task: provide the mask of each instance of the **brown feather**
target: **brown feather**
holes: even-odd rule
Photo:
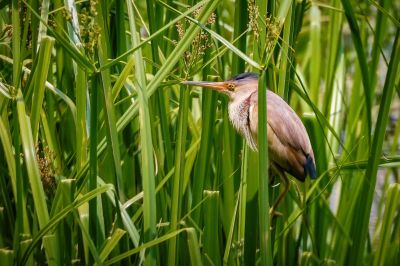
[[[268,125],[267,129],[269,153],[270,160],[277,164],[283,169],[298,179],[304,181],[306,177],[305,168],[307,161],[307,156],[311,156],[315,169],[315,163],[313,151],[305,128],[300,119],[290,106],[281,98],[277,95],[270,91],[267,91],[267,121]],[[251,95],[249,113],[250,121],[250,128],[256,143],[258,139],[257,133],[258,131],[258,92],[256,91]]]
[[[300,119],[290,106],[281,98],[267,89],[267,135],[270,158],[271,162],[276,166],[291,174],[302,182],[308,174],[312,178],[316,178],[315,161],[313,152],[307,132]],[[201,82],[188,81],[183,83],[189,85],[195,85],[209,88],[228,95],[230,100],[228,107],[229,118],[236,130],[246,138],[247,142],[251,149],[257,150],[258,136],[258,76],[253,73],[242,73],[226,81],[220,82]]]

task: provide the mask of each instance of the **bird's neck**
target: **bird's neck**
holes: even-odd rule
[[[229,112],[229,117],[235,129],[242,135],[246,138],[248,144],[253,150],[257,150],[256,143],[252,136],[250,129],[249,111],[251,100],[250,102],[251,93],[238,99],[234,99],[230,101],[228,108]]]

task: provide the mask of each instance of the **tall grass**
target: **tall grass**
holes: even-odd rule
[[[364,1],[329,0],[321,2],[280,0],[276,1],[141,1],[123,0],[49,1],[14,0],[0,3],[0,226],[0,260],[2,265],[68,264],[225,265],[295,265],[343,264],[400,265],[399,105],[400,87],[400,41],[399,2],[386,0]],[[184,80],[223,80],[245,71],[259,72],[259,128],[261,136],[267,134],[265,89],[274,90],[289,103],[303,120],[311,139],[316,159],[318,180],[301,183],[291,177],[291,188],[279,210],[283,215],[271,221],[268,208],[280,193],[279,180],[269,171],[267,139],[260,138],[259,152],[252,152],[230,124],[227,111],[228,99],[216,92],[189,88],[179,84]]]

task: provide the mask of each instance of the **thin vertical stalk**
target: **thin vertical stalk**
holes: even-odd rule
[[[18,88],[16,106],[17,104],[18,119],[20,128],[23,151],[26,166],[29,180],[31,187],[35,210],[35,211],[39,226],[39,228],[43,228],[49,222],[49,216],[45,196],[41,179],[40,171],[38,165],[36,158],[34,141],[33,140],[33,135],[25,109],[25,103],[23,99],[22,91]],[[56,258],[56,257],[51,247],[53,242],[49,240],[44,242],[45,251],[49,263],[56,263],[52,260]]]
[[[241,34],[246,31],[248,26],[248,16],[249,16],[247,8],[247,1],[243,0],[236,0],[235,3],[235,13],[234,30],[234,34],[233,38],[236,39],[241,35],[242,35],[236,44],[236,47],[244,53],[246,53],[247,43],[246,38],[247,34]],[[245,68],[245,62],[238,57],[240,56],[234,55],[232,61],[232,72],[236,74],[244,72]]]
[[[21,40],[20,39],[21,33],[20,18],[19,7],[20,1],[16,0],[12,0],[12,22],[13,28],[12,41],[13,63],[13,84],[14,88],[18,88],[20,84],[20,77],[22,69],[20,47]]]
[[[258,87],[258,122],[259,150],[259,173],[258,177],[259,187],[259,221],[260,239],[261,265],[272,265],[272,257],[271,242],[270,225],[269,204],[268,171],[269,165],[267,135],[267,118],[266,85],[266,72],[262,71],[260,75]]]
[[[97,100],[98,96],[98,75],[93,76],[91,81],[92,85],[90,97],[90,136],[89,143],[90,141],[89,160],[89,173],[88,190],[90,191],[96,189],[97,185],[97,152],[98,116],[98,104]],[[97,243],[97,237],[99,229],[97,219],[97,199],[92,199],[89,203],[89,231],[91,238],[94,243]]]
[[[391,184],[387,190],[387,200],[384,202],[386,203],[382,226],[381,226],[379,243],[377,246],[377,250],[374,261],[374,266],[381,266],[390,264],[390,260],[386,261],[385,260],[390,253],[388,248],[391,243],[390,238],[391,233],[392,229],[393,221],[395,221],[396,209],[397,213],[400,208],[399,202],[400,194],[400,184]]]
[[[267,84],[265,66],[266,62],[259,62],[265,67],[259,72],[258,91],[258,146],[259,152],[258,171],[258,192],[259,214],[258,218],[259,224],[260,253],[261,265],[272,265],[272,253],[270,228],[269,201],[269,189],[268,185],[269,177],[269,161],[268,154],[267,131]],[[255,50],[259,50],[266,48],[266,28],[263,28],[259,34],[259,42],[256,46]],[[256,0],[262,19],[266,15],[267,5],[265,1]],[[262,60],[262,58],[266,58],[266,51],[261,51],[258,55],[258,60]],[[264,25],[263,23],[259,23],[259,25]]]
[[[156,95],[158,103],[158,114],[160,118],[160,127],[162,136],[165,153],[165,161],[166,169],[171,169],[173,166],[173,152],[171,140],[170,124],[169,113],[169,107],[167,103],[168,99],[168,91],[161,90],[161,91],[156,92]],[[147,0],[147,10],[149,19],[149,23],[150,35],[156,32],[158,28],[160,28],[163,22],[157,15],[157,11],[161,8],[159,4],[152,0]],[[151,45],[152,57],[155,64],[162,65],[162,63],[160,59],[159,50],[163,45],[161,36],[159,36],[154,38]],[[156,75],[157,68],[153,66],[152,72]]]
[[[386,35],[387,27],[387,17],[381,11],[377,11],[376,23],[374,31],[375,35],[374,36],[374,40],[371,55],[372,58],[370,66],[371,80],[371,97],[373,97],[378,76],[377,69],[379,61],[382,44],[383,40]],[[390,0],[379,0],[379,4],[382,8],[387,10],[390,8],[390,4],[395,3]]]
[[[182,195],[182,181],[184,176],[185,156],[185,147],[187,131],[187,115],[189,111],[189,89],[185,88],[180,91],[180,97],[179,106],[180,106],[178,118],[177,139],[175,158],[175,171],[173,179],[172,199],[171,222],[170,230],[174,232],[177,228],[181,213]],[[169,241],[168,254],[168,265],[176,265],[177,245],[177,241],[175,237]]]
[[[233,215],[231,218],[231,226],[228,235],[227,234],[225,249],[223,257],[223,265],[229,265],[233,264],[233,256],[231,256],[232,246],[234,244],[233,239],[234,241],[234,234],[238,234],[237,241],[239,243],[243,243],[244,235],[244,228],[245,224],[243,222],[238,224],[239,229],[237,230],[238,232],[235,231],[237,217],[242,215],[240,212],[239,215],[238,215],[239,204],[241,203],[241,199],[243,194],[243,190],[245,194],[245,189],[240,189],[240,190],[237,197]],[[243,251],[242,247],[240,247],[240,251]],[[244,220],[244,217],[241,217],[242,221]],[[243,210],[239,210],[241,212]]]
[[[20,243],[26,239],[22,237],[30,235],[30,230],[29,226],[27,213],[25,205],[26,199],[26,193],[24,187],[24,178],[22,178],[22,171],[20,159],[21,149],[20,130],[18,122],[18,116],[15,116],[13,120],[14,128],[12,145],[13,144],[15,148],[15,163],[16,193],[16,227],[14,243],[14,251],[17,254],[21,254],[24,252],[23,247]],[[17,112],[17,106],[13,105],[12,109],[14,114],[18,113]],[[33,260],[32,256],[30,256],[29,260]],[[21,255],[17,256],[19,261]]]
[[[31,118],[32,130],[35,144],[37,142],[39,127],[40,114],[42,111],[42,107],[44,96],[45,88],[45,84],[50,66],[51,58],[51,53],[54,43],[54,39],[50,37],[44,37],[41,41],[37,63],[40,67],[40,71],[35,71],[34,84],[34,92],[32,102],[33,100],[31,111]]]
[[[16,230],[14,242],[14,250],[15,254],[22,253],[23,246],[20,243],[24,234],[30,234],[27,222],[28,221],[25,208],[24,207],[26,196],[23,187],[24,187],[22,175],[22,171],[20,159],[20,154],[21,150],[20,145],[21,144],[20,137],[20,126],[18,122],[19,117],[15,115],[13,118],[13,123],[15,127],[13,134],[13,143],[15,152],[14,156],[16,169],[15,173],[16,183],[16,202],[17,206],[16,213]],[[13,67],[12,84],[14,89],[18,89],[20,85],[20,77],[22,69],[20,45],[21,43],[21,29],[19,13],[19,5],[20,1],[16,0],[13,0],[11,5],[12,11],[12,27],[13,31],[12,38]],[[13,113],[15,114],[18,112],[17,105],[13,105]],[[31,261],[32,257],[29,258]]]
[[[340,40],[342,26],[343,14],[335,10],[330,11],[329,21],[335,22],[333,23],[329,23],[328,30],[328,41],[327,39],[328,47],[328,52],[326,66],[325,80],[326,84],[322,107],[323,109],[322,111],[326,118],[330,116],[329,112],[330,110],[331,101],[330,101],[334,84],[334,79],[337,63],[338,65],[338,55],[341,50],[341,38]],[[332,0],[330,5],[334,8],[340,8],[340,0]]]
[[[223,123],[222,127],[223,135],[222,143],[223,149],[221,156],[223,162],[222,165],[222,177],[231,177],[235,171],[234,164],[237,153],[235,153],[234,145],[236,141],[240,141],[239,137],[230,124],[228,112],[228,104],[227,99],[224,99],[222,103],[223,113]],[[233,207],[232,203],[234,202],[234,187],[233,178],[227,178],[223,183],[223,200],[224,205],[223,216],[226,217],[231,217],[233,212]],[[228,219],[222,219],[224,232],[228,232],[230,227]]]
[[[217,266],[221,265],[221,257],[219,243],[219,222],[218,224],[219,216],[219,207],[220,203],[219,196],[219,191],[204,191],[205,197],[203,198],[207,198],[205,203],[204,214],[204,250],[205,254],[209,257],[213,264]]]
[[[76,127],[76,160],[77,172],[81,169],[88,160],[87,147],[88,140],[87,131],[87,97],[88,93],[87,88],[87,75],[83,69],[77,66],[77,72],[75,77],[76,85],[76,118],[77,122]]]
[[[216,114],[216,110],[217,98],[215,93],[211,90],[202,90],[202,116],[201,139],[200,146],[197,158],[195,165],[193,183],[193,205],[198,204],[201,200],[203,193],[205,180],[208,175],[209,177],[210,170],[209,166],[211,157],[209,156],[212,145],[212,140],[213,124],[215,120]],[[200,224],[200,217],[201,211],[199,207],[193,214],[193,218],[196,223]],[[203,71],[203,80],[205,80],[210,67],[206,67]],[[204,60],[210,55],[207,51]]]
[[[239,50],[245,54],[247,53],[247,48],[248,44],[246,30],[247,32],[249,17],[248,6],[248,2],[245,0],[236,0],[235,3],[234,30],[233,40],[234,39],[238,41],[234,44]],[[231,218],[233,213],[234,191],[225,191],[224,195],[225,197],[224,200],[226,207],[223,208],[227,210],[224,215],[225,219],[232,222],[236,220]],[[240,58],[239,56],[234,54],[232,58],[232,75],[236,75],[245,71],[245,61]],[[241,209],[242,211],[242,230],[238,240],[240,241],[244,239],[245,229],[245,222],[246,196],[244,195],[246,192],[246,188],[240,192],[242,192],[240,199],[243,204]],[[247,145],[245,142],[242,142],[241,147],[241,152],[237,147],[236,153],[240,151],[242,155],[246,153],[245,152]],[[242,169],[240,174],[241,184],[244,182],[243,180],[247,174]],[[228,205],[226,205],[228,200],[231,200],[230,209],[227,209]],[[242,168],[245,161],[245,156],[242,156]],[[234,178],[232,178],[228,181],[233,185]],[[227,193],[231,193],[230,198],[225,196]],[[236,154],[232,154],[231,158],[236,158],[232,156],[241,156]],[[228,123],[228,119],[224,122]],[[232,169],[232,171],[236,171],[236,169]],[[234,226],[231,223],[230,227]],[[232,131],[232,127],[230,130]],[[238,176],[237,174],[234,176]],[[230,186],[233,188],[234,186]]]
[[[48,0],[43,0],[40,8],[41,14],[41,20],[39,25],[38,34],[38,38],[37,43],[38,43],[37,47],[39,50],[43,38],[47,36],[47,27],[44,25],[48,23],[48,17],[50,1]]]
[[[321,66],[321,11],[317,6],[313,5],[310,10],[310,52],[311,56],[310,65],[309,77],[310,83],[310,97],[315,104],[318,104],[319,97],[319,93]]]
[[[147,242],[153,240],[156,236],[157,233],[156,228],[156,206],[155,183],[155,178],[153,154],[153,147],[151,133],[151,125],[148,101],[146,79],[142,51],[139,49],[134,52],[135,60],[135,75],[137,82],[137,88],[139,108],[140,138],[141,142],[142,178],[144,195],[143,204],[144,226],[144,241]],[[131,4],[129,0],[127,0],[127,6],[132,45],[137,46],[140,42],[139,36],[136,29],[135,20],[135,15]],[[155,265],[157,260],[157,248],[152,248],[146,255],[145,265]]]
[[[259,218],[259,207],[258,200],[259,182],[258,177],[259,167],[259,158],[257,153],[251,151],[247,146],[246,152],[247,154],[245,171],[247,176],[246,179],[246,198],[245,206],[241,206],[245,209],[245,218],[244,231],[244,236],[243,265],[255,265],[257,259],[256,255],[257,245],[258,244],[255,240],[259,234],[258,226]]]
[[[125,10],[124,6],[125,6],[124,0],[118,0],[116,1],[115,2],[115,12],[116,14],[114,18],[114,22],[116,26],[116,28],[115,32],[117,41],[116,46],[116,55],[118,56],[125,53],[127,49],[126,38],[125,18],[124,13],[125,15]],[[127,61],[127,57],[126,56],[122,58],[123,61]]]
[[[120,152],[116,124],[115,111],[114,111],[110,72],[109,68],[101,70],[101,82],[103,94],[104,111],[105,115],[106,133],[109,145],[109,149],[112,160],[111,164],[113,167],[115,178],[115,184],[118,196],[123,203],[125,200],[125,196],[122,175]],[[99,3],[97,6],[97,14],[96,20],[102,29],[99,42],[98,53],[99,62],[101,66],[105,64],[108,58],[108,50],[110,50],[107,45],[108,35],[106,18],[104,18],[104,4]]]
[[[197,238],[196,231],[192,228],[187,228],[186,230],[187,236],[187,240],[190,257],[191,265],[202,265],[200,250],[199,242]]]
[[[352,34],[352,38],[357,55],[358,61],[360,67],[362,79],[363,84],[366,108],[365,109],[367,121],[367,127],[369,132],[371,132],[372,126],[371,112],[372,108],[372,101],[371,94],[372,90],[369,78],[370,78],[369,74],[368,65],[361,38],[361,33],[353,9],[352,5],[349,0],[341,0]],[[369,145],[371,137],[369,133],[366,135]]]
[[[290,76],[288,75],[290,71],[290,66],[289,62],[291,61],[291,54],[290,49],[294,49],[290,47],[291,43],[291,37],[293,29],[291,26],[292,24],[292,13],[294,13],[294,8],[291,4],[288,12],[288,16],[285,18],[284,25],[283,34],[282,47],[280,53],[281,55],[280,60],[279,71],[278,94],[282,96],[287,102],[289,97],[288,90],[289,92],[289,86]]]
[[[245,237],[246,219],[246,214],[247,210],[246,207],[247,195],[247,191],[248,183],[247,185],[248,175],[248,170],[247,172],[249,161],[249,148],[248,148],[246,143],[243,143],[243,157],[241,167],[241,179],[238,196],[239,204],[237,230],[237,241],[244,242]]]

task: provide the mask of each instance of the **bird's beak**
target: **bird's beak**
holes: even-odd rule
[[[226,91],[227,89],[227,83],[225,82],[216,82],[198,81],[183,81],[185,82],[181,82],[181,84],[192,86],[197,86],[205,88],[208,88],[217,91]]]

